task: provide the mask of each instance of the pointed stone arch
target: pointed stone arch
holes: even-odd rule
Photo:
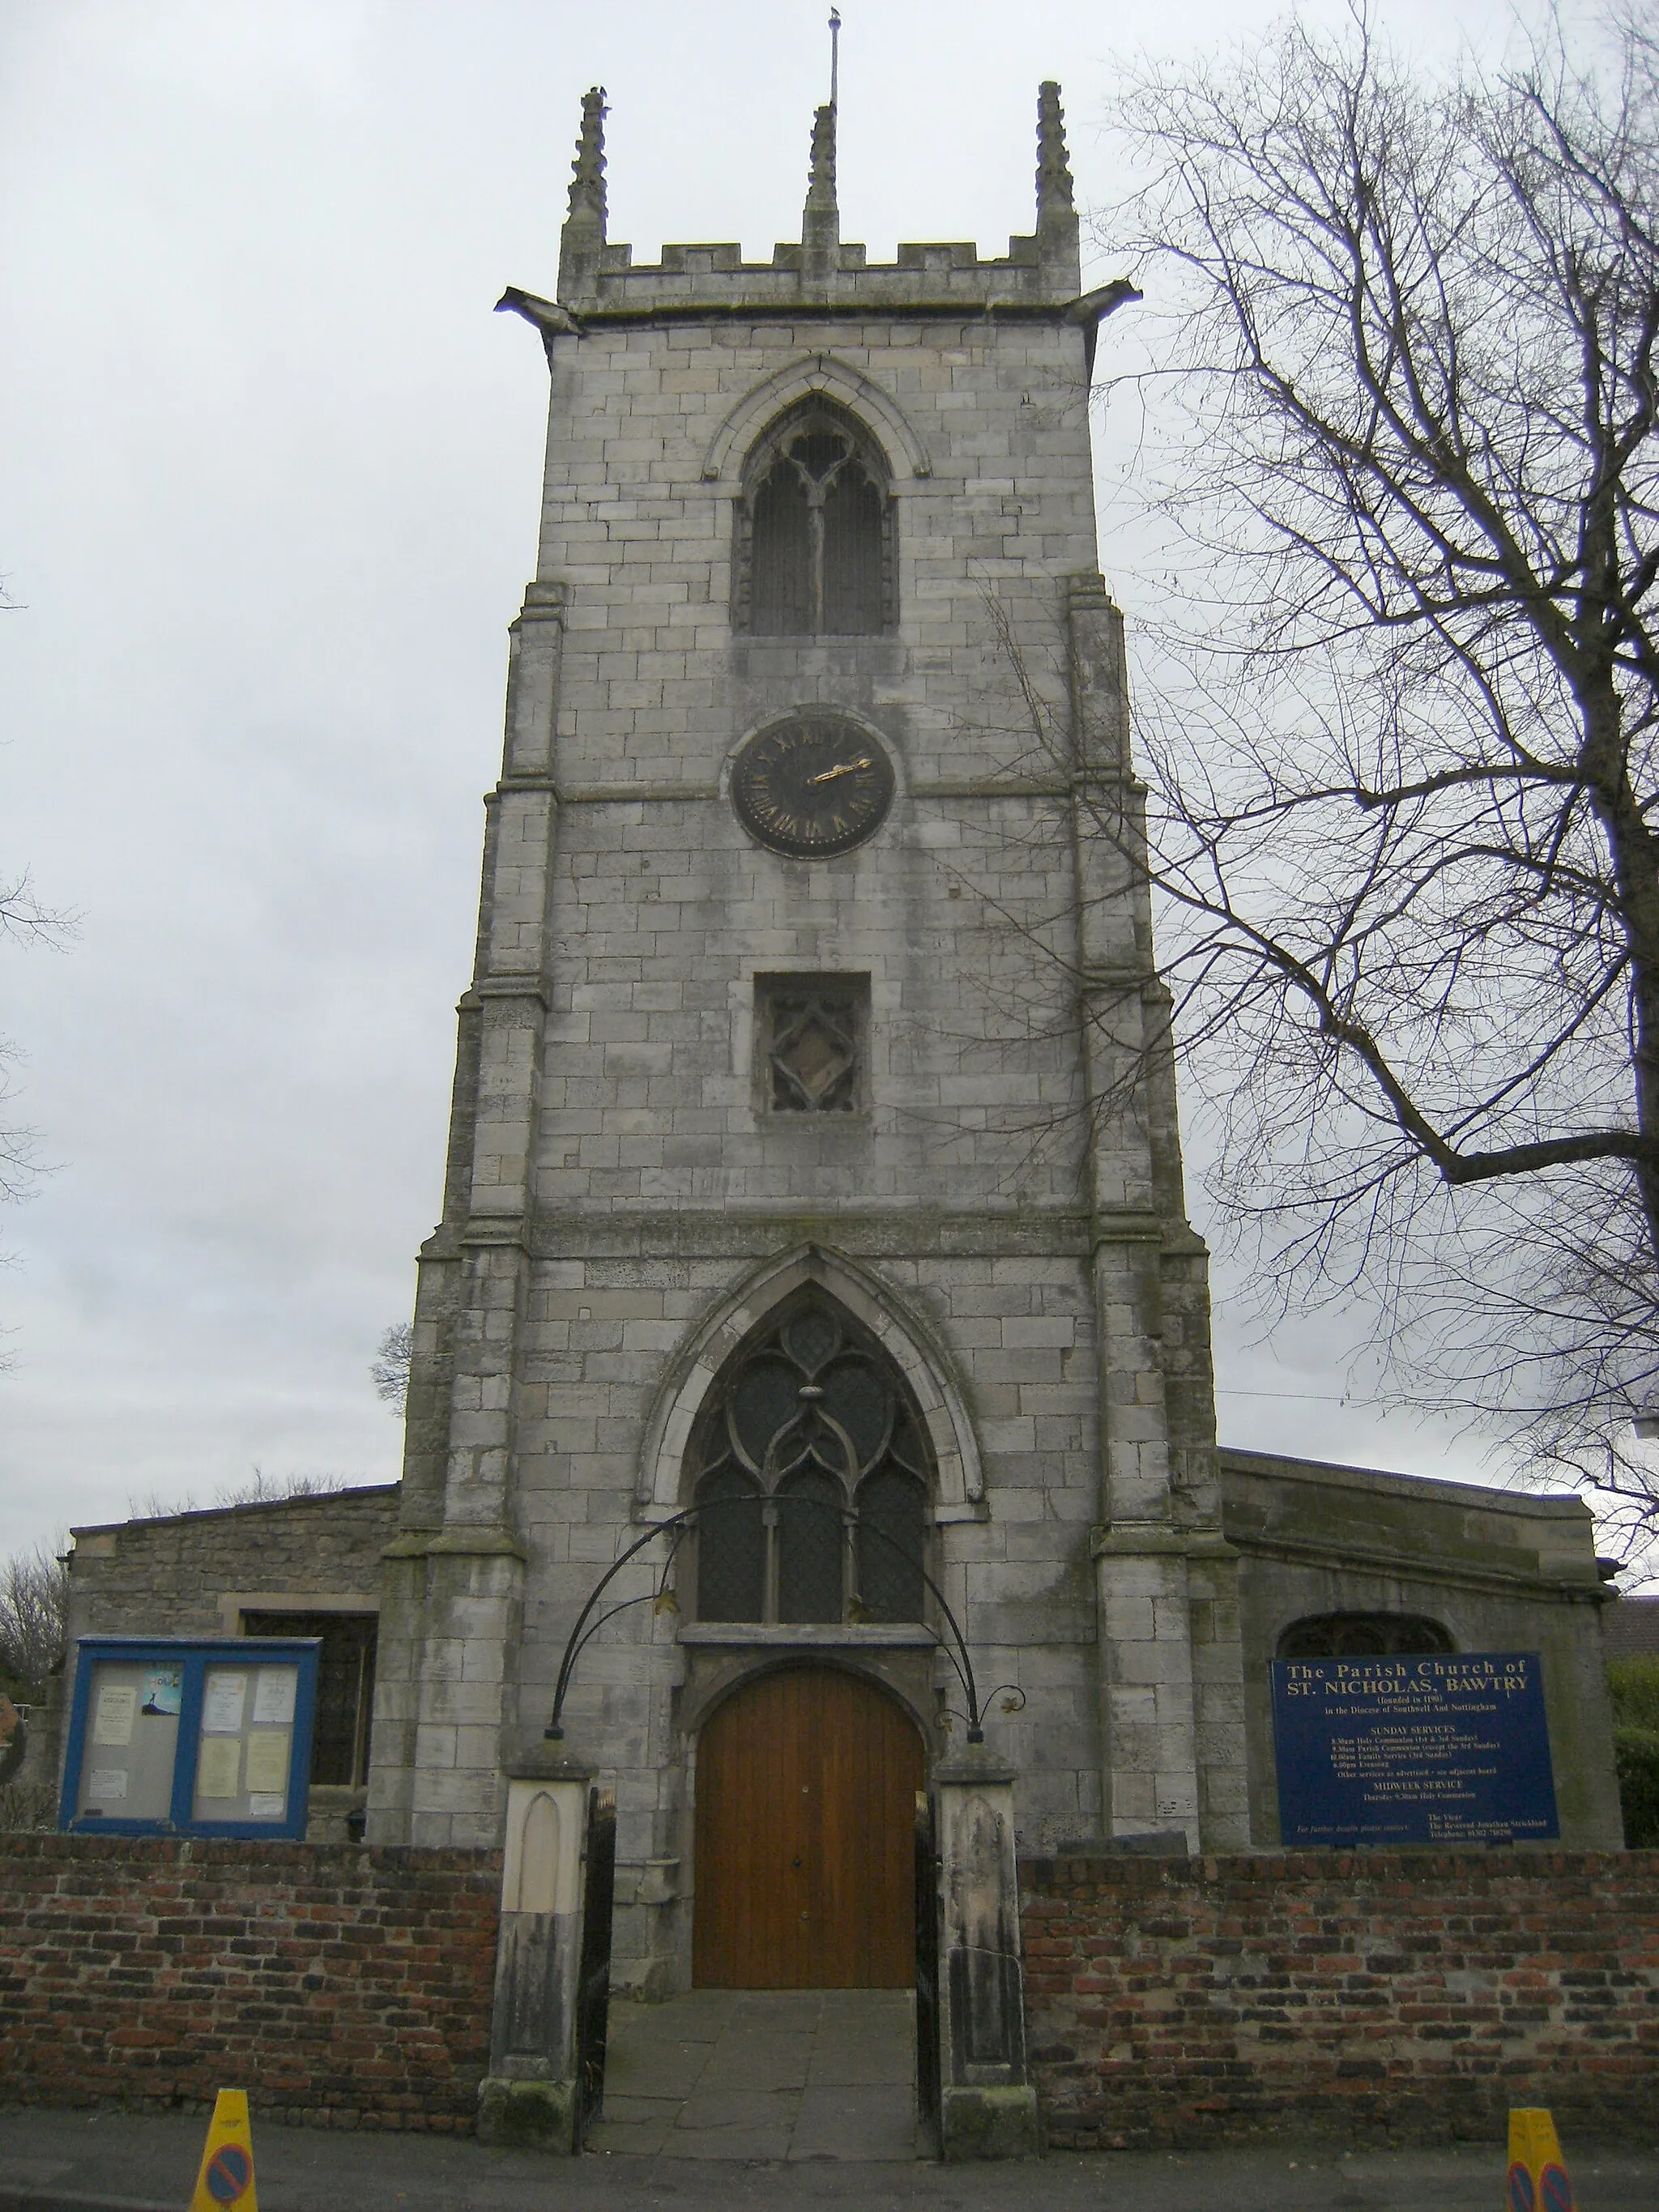
[[[896,401],[861,371],[829,354],[817,353],[789,363],[752,388],[726,415],[706,450],[701,472],[703,478],[735,497],[740,494],[742,469],[750,447],[777,416],[800,401],[817,396],[836,400],[861,422],[882,448],[892,491],[902,491],[912,480],[931,477],[933,465],[925,447]]]
[[[684,1461],[699,1413],[723,1367],[769,1315],[805,1285],[816,1285],[842,1304],[879,1344],[903,1376],[926,1427],[936,1471],[935,1519],[944,1522],[987,1518],[981,1459],[965,1401],[948,1355],[924,1322],[901,1307],[890,1287],[855,1260],[810,1243],[764,1262],[721,1298],[688,1336],[659,1385],[645,1428],[637,1473],[636,1510],[643,1518],[674,1511],[684,1502]]]
[[[533,1914],[550,1914],[556,1910],[562,1827],[558,1806],[550,1792],[542,1790],[534,1796],[524,1814],[519,1834],[516,1888],[505,1909]]]

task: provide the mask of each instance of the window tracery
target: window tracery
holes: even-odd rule
[[[744,495],[738,503],[733,625],[759,636],[878,635],[891,625],[892,601],[891,503],[884,471],[874,444],[850,416],[830,402],[817,398],[794,408],[757,444],[745,471]]]
[[[696,1614],[703,1621],[775,1623],[911,1622],[924,1617],[922,1566],[930,1465],[924,1433],[892,1364],[830,1299],[816,1291],[801,1300],[741,1355],[717,1387],[697,1438]]]

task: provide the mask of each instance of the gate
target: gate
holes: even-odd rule
[[[581,1948],[576,2002],[576,2078],[578,2105],[575,2138],[580,2149],[588,2127],[602,2116],[608,2025],[608,2008],[617,1826],[615,1791],[595,1789],[590,1792],[586,1844]]]
[[[941,2077],[939,1987],[939,1867],[932,1802],[927,1791],[917,1790],[915,1801],[915,1914],[916,2089],[919,2129],[936,2156],[939,2154]]]

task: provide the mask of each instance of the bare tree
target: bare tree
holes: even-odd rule
[[[59,1557],[67,1540],[60,1537],[55,1544],[42,1542],[31,1550],[15,1554],[0,1565],[0,1685],[27,1705],[44,1701],[50,1675],[64,1656],[68,1584],[67,1570]]]
[[[1332,40],[1292,23],[1253,54],[1209,70],[1145,70],[1114,104],[1136,191],[1102,223],[1103,241],[1141,256],[1143,361],[1108,384],[1109,424],[1136,429],[1135,467],[1166,550],[1165,606],[1141,634],[1138,746],[1152,784],[1146,844],[1131,820],[1103,822],[1153,880],[1177,1034],[1212,1122],[1212,1186],[1259,1273],[1285,1301],[1370,1295],[1401,1395],[1481,1417],[1653,1514],[1654,1487],[1628,1424],[1659,1398],[1659,670],[1653,628],[1659,537],[1655,342],[1659,337],[1659,76],[1653,42],[1634,21],[1603,23],[1581,52],[1553,32],[1506,67],[1426,78],[1389,53],[1364,18]]]
[[[405,1322],[390,1326],[380,1339],[370,1372],[378,1395],[399,1416],[403,1415],[406,1402],[413,1345],[412,1324]]]

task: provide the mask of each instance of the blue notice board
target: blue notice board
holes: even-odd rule
[[[79,1638],[58,1825],[76,1832],[304,1838],[320,1644],[317,1638],[237,1638],[202,1639],[109,1636]]]
[[[1559,1833],[1539,1653],[1504,1653],[1278,1661],[1271,1668],[1282,1842],[1327,1847],[1489,1844],[1554,1839]]]

